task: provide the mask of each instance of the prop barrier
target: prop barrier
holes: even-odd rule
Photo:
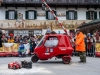
[[[96,57],[100,57],[100,43],[96,43],[96,50],[95,55]]]
[[[2,43],[3,47],[0,47],[0,56],[18,56],[18,50],[19,44],[17,43],[3,43],[3,45]],[[28,43],[23,45],[26,47],[25,48],[26,55],[27,54],[31,51],[29,50],[30,48],[30,44]]]

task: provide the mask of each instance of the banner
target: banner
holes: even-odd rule
[[[96,52],[100,52],[100,43],[96,43]]]
[[[0,48],[0,52],[18,52],[18,44],[16,43],[3,43],[3,47]]]
[[[3,47],[0,48],[0,52],[18,52],[18,50],[19,44],[17,43],[3,43]],[[30,44],[28,43],[23,45],[25,46],[25,49],[26,54],[28,54],[30,50],[29,51],[30,47]]]

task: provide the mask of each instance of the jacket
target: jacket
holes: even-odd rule
[[[85,47],[85,43],[84,39],[85,37],[83,33],[81,31],[80,33],[76,35],[76,39],[75,44],[77,44],[76,49],[75,47],[76,51],[86,51]]]

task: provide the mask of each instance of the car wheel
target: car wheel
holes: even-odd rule
[[[13,66],[14,71],[16,68],[16,66]]]
[[[8,69],[10,69],[10,65],[8,65]]]
[[[31,58],[31,60],[34,64],[35,63],[40,59],[35,55],[34,54]]]
[[[70,58],[66,57],[63,58],[63,63],[65,64],[69,64],[70,62]]]

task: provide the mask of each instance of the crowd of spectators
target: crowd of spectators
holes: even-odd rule
[[[23,52],[24,48],[23,44],[29,44],[29,49],[30,51],[29,52],[30,56],[32,52],[33,54],[34,50],[34,49],[42,37],[43,36],[32,36],[34,35],[28,36],[21,36],[23,35],[17,36],[7,36],[3,35],[2,38],[2,43],[18,43],[19,44],[19,48],[18,51],[20,51],[21,48]],[[21,52],[19,52],[19,53],[20,53]]]

